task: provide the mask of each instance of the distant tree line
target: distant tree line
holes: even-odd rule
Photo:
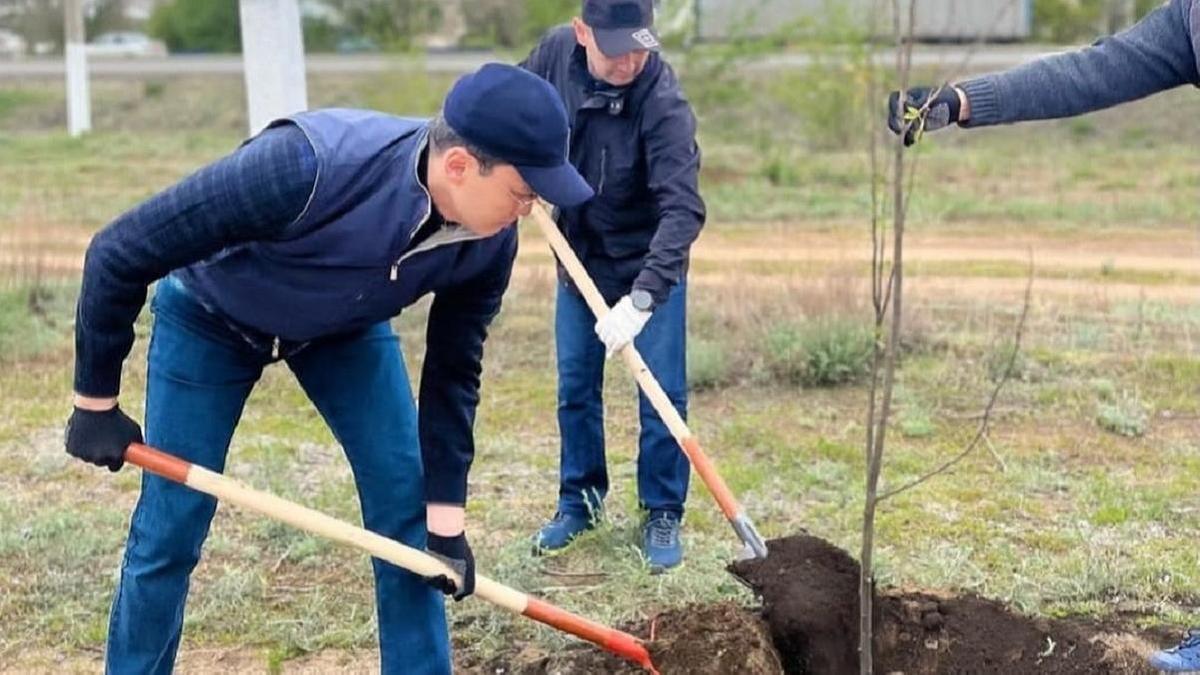
[[[384,50],[404,50],[416,45],[420,37],[443,30],[448,20],[455,22],[454,37],[465,46],[510,48],[531,45],[544,31],[579,12],[579,0],[316,0],[309,2],[302,0],[305,47],[311,51],[332,51],[350,39]],[[165,42],[172,52],[240,52],[238,0],[161,0],[143,26],[127,17],[126,0],[91,0],[86,2],[86,30],[89,37],[116,30],[141,30]],[[21,35],[30,45],[50,43],[60,51],[63,39],[63,0],[0,0],[0,28]]]
[[[308,51],[329,51],[343,47],[348,39],[383,50],[405,50],[415,45],[421,36],[446,30],[447,22],[455,23],[454,36],[461,47],[520,48],[531,45],[547,30],[579,12],[579,0],[311,0],[302,2],[305,45]],[[112,30],[140,29],[165,42],[172,52],[240,52],[238,0],[165,0],[157,5],[145,27],[136,25],[126,14],[126,0],[93,0],[87,2],[86,29],[89,37]],[[1160,4],[1162,0],[1033,0],[1033,31],[1037,40],[1075,44],[1125,28]],[[61,49],[63,25],[63,0],[0,0],[0,28],[20,34],[30,45],[50,43]],[[667,0],[674,13],[678,5],[699,0]]]
[[[20,35],[27,42],[29,50],[38,44],[49,44],[57,51],[61,51],[64,38],[64,8],[61,0],[0,0],[0,28]],[[88,35],[97,35],[104,32],[134,28],[135,24],[126,17],[125,0],[94,0],[89,3],[85,15],[85,30]]]
[[[322,0],[319,12],[307,11],[303,22],[305,46],[308,51],[326,51],[334,49],[347,38],[363,39],[383,50],[403,50],[412,47],[419,37],[438,31],[452,12],[460,23],[459,38],[463,46],[514,47],[531,44],[550,27],[567,19],[579,10],[579,0],[464,0],[456,5],[440,0]],[[171,51],[238,51],[240,47],[237,0],[170,0],[156,9],[148,27],[150,34],[163,40]]]

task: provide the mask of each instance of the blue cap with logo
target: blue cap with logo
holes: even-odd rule
[[[533,191],[552,204],[569,207],[584,203],[594,195],[593,190],[568,160],[569,144],[569,125],[564,105],[557,91],[545,80],[521,68],[490,62],[475,72],[461,77],[452,87],[444,103],[442,114],[448,125],[464,140],[490,155],[513,166]]]
[[[653,29],[654,17],[653,0],[583,0],[581,18],[592,30],[598,47],[605,56],[612,58],[637,50],[658,50],[661,45]]]

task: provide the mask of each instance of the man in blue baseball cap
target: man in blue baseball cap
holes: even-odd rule
[[[592,190],[567,161],[568,125],[563,104],[548,83],[520,69],[493,63],[457,81],[434,120],[405,119],[362,110],[319,110],[281,119],[233,152],[129,210],[97,234],[88,248],[77,309],[74,407],[66,429],[66,450],[75,457],[117,471],[128,443],[142,440],[141,427],[117,406],[122,367],[134,340],[134,323],[151,283],[156,281],[146,389],[146,442],[198,465],[220,471],[247,397],[267,366],[285,362],[342,445],[355,477],[366,528],[442,556],[464,579],[461,589],[445,577],[424,580],[389,564],[374,561],[382,673],[451,673],[451,659],[441,591],[460,599],[474,591],[474,560],[464,532],[467,477],[474,451],[472,426],[479,395],[483,341],[508,283],[518,241],[512,223],[540,197],[567,209],[591,198]],[[146,473],[132,520],[109,626],[105,669],[112,673],[169,673],[180,642],[187,588],[216,507],[215,499]],[[418,413],[391,318],[432,292]]]
[[[652,0],[587,0],[582,3],[581,16],[577,21],[589,28],[590,39],[578,43],[586,49],[588,42],[594,42],[597,49],[607,58],[616,59],[629,54],[634,58],[644,57],[646,52],[659,50],[660,44],[653,28],[654,10]]]
[[[593,201],[558,209],[558,225],[613,309],[599,323],[561,268],[555,319],[561,449],[559,498],[555,516],[535,535],[534,553],[556,553],[599,520],[608,488],[601,397],[605,359],[632,340],[682,416],[686,416],[686,281],[690,248],[705,222],[705,206],[698,192],[699,151],[696,141],[696,119],[673,72],[658,51],[652,0],[583,0],[579,18],[550,32],[521,65],[553,84],[573,121],[569,159],[597,192]],[[642,536],[644,556],[652,573],[675,567],[682,561],[681,524],[688,487],[689,463],[648,400],[642,395],[639,408],[641,429],[638,462],[638,499],[646,514]]]

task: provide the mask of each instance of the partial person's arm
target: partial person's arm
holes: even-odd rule
[[[442,575],[426,579],[430,584],[459,601],[475,590],[475,562],[465,531],[465,509],[468,475],[475,451],[473,426],[478,405],[484,343],[489,325],[499,311],[502,297],[508,285],[517,249],[515,225],[494,236],[502,239],[490,268],[470,283],[436,293],[430,311],[426,335],[426,350],[420,385],[418,420],[424,474],[427,512],[427,549],[448,564],[462,579],[462,587]]]
[[[134,341],[134,322],[145,300],[148,285],[172,270],[203,259],[227,247],[248,241],[286,237],[289,225],[301,216],[316,183],[317,158],[302,131],[286,124],[263,133],[228,156],[200,170],[119,217],[94,237],[85,256],[82,286],[76,310],[75,343],[74,407],[65,432],[66,451],[73,456],[116,472],[123,464],[124,450],[130,442],[142,442],[141,428],[117,406],[122,367]]]
[[[86,251],[81,290],[76,311],[75,393],[86,399],[114,400],[119,393],[122,365],[134,342],[134,322],[144,303],[149,285],[173,270],[204,259],[229,246],[250,241],[282,237],[305,208],[316,181],[316,156],[300,128],[287,124],[268,130],[230,155],[203,168],[124,213],[96,235]]]
[[[657,203],[658,226],[641,270],[632,287],[647,290],[657,306],[665,301],[672,287],[683,281],[685,263],[691,246],[698,236],[706,218],[705,205],[699,193],[700,150],[696,142],[696,120],[690,106],[679,91],[675,90],[670,101],[649,104],[664,109],[656,118],[648,120],[643,132],[650,189]]]
[[[1192,41],[1192,17],[1194,0],[1171,0],[1128,29],[1080,50],[1048,57],[1005,71],[957,83],[967,103],[959,117],[961,126],[971,127],[1074,116],[1113,106],[1186,84],[1200,84]]]
[[[489,271],[470,284],[437,292],[431,306],[426,334],[426,347],[419,392],[418,419],[430,532],[447,536],[462,533],[462,509],[467,499],[467,479],[475,450],[473,425],[478,404],[482,369],[483,347],[489,325],[500,309],[502,296],[508,285],[517,248],[515,226],[494,236],[504,238],[503,245]]]

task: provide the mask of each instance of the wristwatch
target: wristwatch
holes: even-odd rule
[[[653,299],[650,293],[644,289],[636,288],[631,291],[629,295],[632,306],[639,311],[651,311],[653,307]]]

